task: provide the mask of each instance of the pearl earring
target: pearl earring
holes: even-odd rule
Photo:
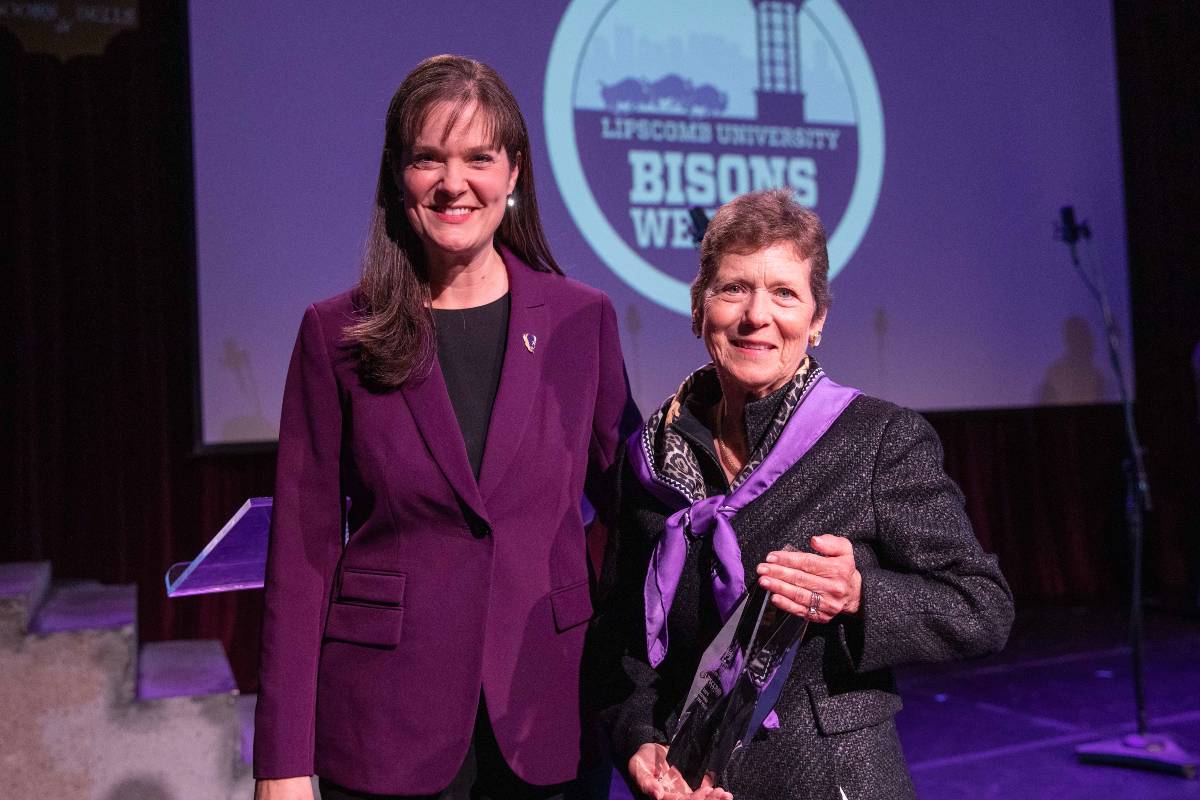
[[[516,203],[513,194],[508,194],[506,203],[509,208],[514,207]]]
[[[814,348],[819,347],[821,340],[822,332],[819,330],[809,336],[809,344]]]

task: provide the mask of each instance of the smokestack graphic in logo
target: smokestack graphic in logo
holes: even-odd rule
[[[756,19],[758,65],[758,88],[756,92],[758,108],[758,121],[768,123],[791,124],[805,120],[799,31],[800,13],[804,0],[753,0]]]

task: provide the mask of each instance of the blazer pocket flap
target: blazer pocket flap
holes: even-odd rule
[[[339,600],[398,606],[403,606],[406,577],[403,573],[393,573],[349,568],[345,568],[342,573]]]
[[[367,645],[386,647],[394,647],[399,644],[404,610],[401,606],[372,605],[337,601],[331,604],[325,631],[325,638]]]
[[[591,617],[593,611],[588,583],[586,579],[580,582],[564,588],[551,591],[550,598],[556,630],[562,632],[588,621]]]
[[[830,696],[825,684],[812,684],[807,687],[814,710],[814,715],[820,732],[825,735],[841,734],[879,724],[893,717],[902,708],[902,701],[897,694],[879,689],[861,689]]]

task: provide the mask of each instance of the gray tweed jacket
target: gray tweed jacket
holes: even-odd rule
[[[875,398],[859,396],[806,456],[733,519],[750,587],[756,579],[755,568],[769,552],[789,544],[811,553],[809,537],[828,532],[850,538],[863,580],[861,614],[810,627],[776,708],[782,724],[777,731],[761,730],[730,771],[729,789],[737,800],[793,798],[897,800],[915,795],[892,718],[902,706],[889,668],[901,664],[973,657],[998,651],[1006,641],[1013,614],[1012,596],[994,557],[982,552],[963,510],[961,493],[943,470],[941,445],[933,429],[916,413]],[[644,491],[629,468],[620,477],[621,510],[601,578],[603,598],[593,626],[588,662],[597,709],[609,730],[617,764],[623,767],[640,744],[665,741],[692,679],[700,655],[720,627],[708,584],[713,554],[705,544],[693,545],[669,618],[670,646],[666,660],[655,670],[647,663],[642,588],[652,548],[670,511]],[[687,408],[674,423],[697,455],[711,493],[727,491],[708,431]],[[746,407],[748,441],[759,440],[777,405],[769,398]]]

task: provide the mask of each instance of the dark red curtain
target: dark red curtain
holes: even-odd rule
[[[1200,161],[1197,157],[1197,133],[1200,129],[1200,4],[1172,0],[1148,3],[1137,0],[1120,0],[1115,6],[1120,102],[1138,401],[1138,423],[1146,450],[1154,503],[1148,534],[1151,575],[1165,600],[1178,599],[1194,610],[1200,603],[1200,274],[1197,213],[1200,208]]]
[[[0,407],[1,560],[49,559],[59,577],[138,583],[142,639],[216,637],[225,641],[242,687],[253,688],[259,609],[258,592],[167,601],[161,579],[169,564],[192,556],[247,496],[271,494],[274,458],[268,454],[193,456],[194,263],[186,12],[182,6],[145,3],[137,30],[119,34],[101,57],[57,58],[26,53],[15,36],[0,27],[0,255],[6,276],[0,325],[13,347],[0,352]],[[1147,579],[1151,595],[1170,605],[1194,602],[1200,482],[1196,390],[1189,364],[1200,335],[1200,274],[1196,267],[1194,211],[1200,206],[1194,139],[1200,111],[1200,17],[1194,4],[1116,4],[1139,417],[1157,503],[1149,521]],[[949,471],[962,484],[980,540],[996,553],[1020,599],[1123,603],[1128,569],[1123,509],[1121,415],[1113,406],[930,414],[945,443]]]
[[[27,54],[9,31],[0,26],[0,66],[5,122],[2,239],[6,263],[6,340],[15,344],[12,367],[0,381],[5,433],[12,443],[3,451],[4,523],[0,560],[50,559],[57,577],[138,583],[140,633],[144,639],[217,637],[227,642],[241,685],[253,685],[260,593],[246,592],[209,598],[166,601],[162,577],[169,564],[192,557],[247,496],[272,493],[273,455],[205,457],[192,456],[194,281],[189,99],[184,8],[143,3],[139,30],[117,34],[101,57],[75,57],[64,63],[52,56]]]

